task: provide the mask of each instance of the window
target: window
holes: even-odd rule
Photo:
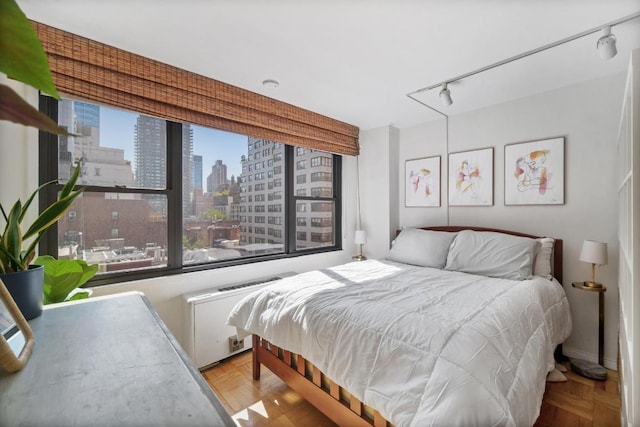
[[[331,167],[332,165],[332,158],[330,157],[326,157],[322,156],[324,157],[313,157],[311,160],[311,166],[314,167],[318,167],[322,166]]]
[[[313,229],[309,240],[297,238],[296,247],[300,250],[334,245],[336,236],[334,227],[335,223],[334,218],[337,208],[333,178],[334,168],[327,165],[334,165],[332,154],[311,150],[296,152],[295,159],[297,163],[305,160],[298,160],[299,157],[306,158],[312,155],[310,163],[310,184],[305,179],[298,179],[299,174],[294,185],[296,198],[296,228],[305,227],[310,223]]]
[[[312,187],[311,190],[311,196],[316,197],[331,197],[332,193],[332,189],[328,187]]]
[[[297,175],[296,178],[296,183],[298,184],[302,184],[306,183],[306,174],[301,174],[303,175]]]
[[[302,164],[312,173],[324,172],[332,177],[340,171],[340,157],[270,141],[199,126],[172,122],[131,112],[70,100],[57,101],[42,95],[42,110],[56,112],[58,121],[74,134],[68,137],[45,136],[53,140],[51,153],[44,152],[41,156],[42,170],[57,170],[57,176],[43,178],[67,180],[75,162],[81,162],[83,173],[78,183],[86,189],[65,216],[57,224],[57,241],[43,239],[40,253],[61,253],[66,242],[79,242],[78,256],[92,263],[100,263],[100,272],[92,283],[99,284],[187,271],[193,266],[205,268],[238,264],[260,257],[270,259],[318,250],[333,250],[339,247],[330,236],[339,235],[340,221],[334,221],[333,215],[339,215],[339,180],[311,184],[295,175],[297,165]],[[313,230],[324,235],[321,240],[312,239],[296,227],[308,224],[307,216],[319,209],[329,219]],[[331,157],[334,165],[328,172],[324,166],[321,171],[308,167],[310,155]],[[295,214],[285,207],[294,207]]]
[[[311,182],[316,182],[321,181],[330,182],[334,179],[333,178],[332,174],[327,172],[315,172],[311,173]]]
[[[306,169],[306,160],[301,160],[296,162],[296,169],[299,170]]]
[[[313,217],[315,218],[311,218],[311,226],[314,227],[332,227],[333,219],[334,218],[319,218]]]
[[[312,232],[311,235],[311,241],[323,244],[324,243],[331,243],[333,240],[333,234],[331,233],[316,233]]]

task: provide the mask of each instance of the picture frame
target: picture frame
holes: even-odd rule
[[[35,343],[32,330],[14,301],[1,278],[0,281],[0,366],[6,371],[10,373],[15,372],[23,368],[31,354]]]
[[[564,155],[565,137],[555,137],[553,138],[504,145],[504,205],[564,205]]]
[[[493,177],[494,173],[493,169],[494,149],[491,147],[487,148],[451,153],[449,153],[448,174],[448,202],[449,206],[493,206]]]
[[[405,160],[405,207],[440,207],[441,203],[441,184],[440,180],[441,176],[441,156],[435,156],[422,158]]]

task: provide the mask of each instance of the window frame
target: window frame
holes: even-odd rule
[[[85,286],[90,287],[151,278],[274,260],[342,250],[342,176],[342,155],[332,154],[333,169],[333,197],[300,197],[294,195],[296,170],[294,162],[296,146],[285,144],[284,157],[284,174],[280,165],[269,170],[276,176],[280,176],[284,184],[281,191],[284,202],[282,221],[285,229],[284,252],[278,254],[258,255],[185,266],[182,262],[183,219],[182,214],[182,123],[164,119],[166,123],[167,140],[166,189],[125,188],[84,185],[86,192],[98,192],[150,194],[158,194],[167,196],[167,266],[149,269],[121,271],[95,276]],[[318,201],[325,199],[334,203],[334,245],[296,249],[296,215],[295,208],[297,199]],[[39,135],[39,183],[43,183],[58,180],[58,136],[40,130]],[[39,244],[39,253],[57,256],[58,250],[58,227],[56,222],[44,234]],[[40,110],[57,122],[58,116],[58,100],[40,93],[39,104]],[[40,213],[55,200],[62,185],[54,184],[44,188],[39,198],[39,207]],[[102,107],[112,108],[92,101],[83,101]],[[135,114],[143,114],[138,112],[127,110]]]

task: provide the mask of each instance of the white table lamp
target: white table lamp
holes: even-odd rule
[[[602,287],[602,284],[595,281],[595,268],[596,264],[601,265],[607,265],[608,260],[607,243],[600,242],[589,240],[585,240],[583,243],[579,259],[584,262],[591,263],[592,265],[592,281],[585,281],[583,285],[590,287]]]
[[[356,230],[355,233],[354,239],[354,243],[359,246],[359,250],[358,255],[354,256],[353,259],[355,260],[362,261],[367,259],[363,254],[362,250],[362,246],[366,243],[366,234],[364,230]]]

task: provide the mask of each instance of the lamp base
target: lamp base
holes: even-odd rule
[[[352,259],[356,261],[363,261],[367,259],[366,256],[362,255],[355,255],[357,256],[353,256]]]
[[[594,288],[602,288],[602,283],[591,281],[585,281],[583,282],[585,287]]]
[[[598,364],[587,361],[586,360],[570,358],[570,364],[573,371],[582,376],[588,378],[600,381],[605,381],[607,378],[607,373],[606,369],[602,366]]]

